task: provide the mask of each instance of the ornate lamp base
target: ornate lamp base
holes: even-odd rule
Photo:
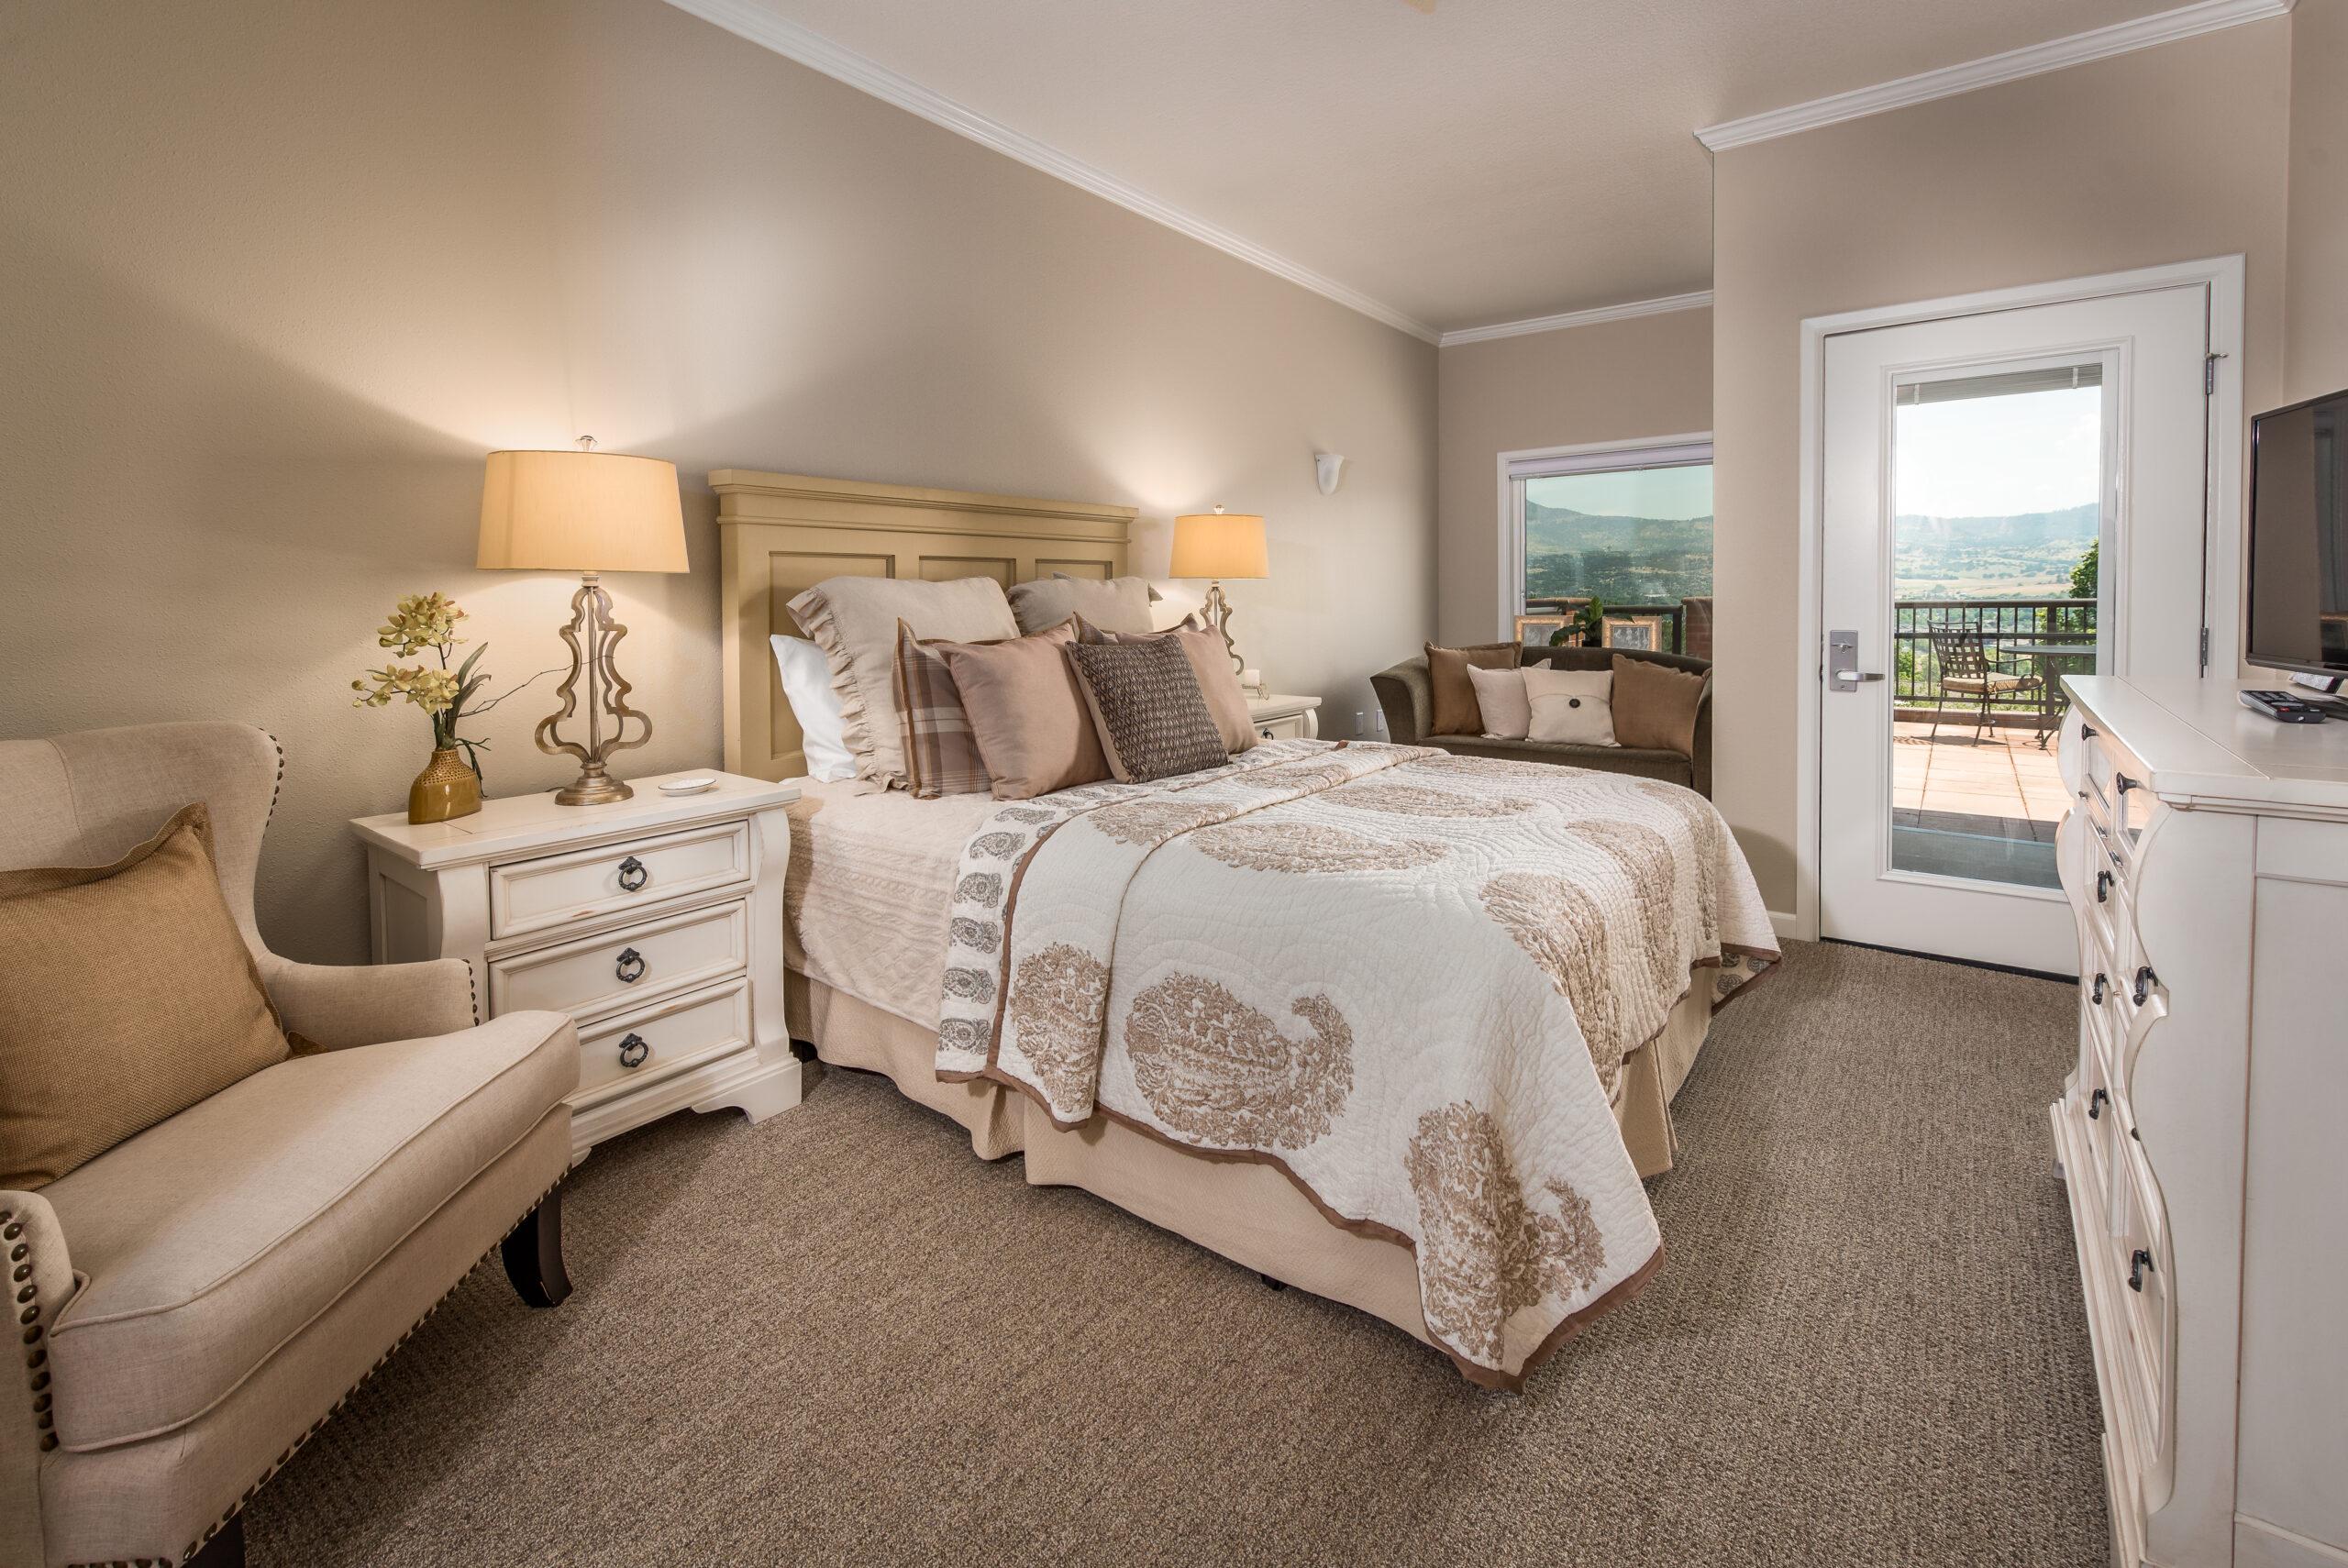
[[[1232,607],[1219,582],[1212,580],[1201,608],[1211,624],[1223,638],[1236,672],[1244,672],[1246,668],[1244,658],[1236,654],[1235,643],[1229,630]]]
[[[649,719],[624,701],[631,685],[617,674],[614,658],[615,646],[627,629],[612,618],[613,602],[600,586],[598,573],[581,573],[581,586],[572,599],[572,619],[559,633],[573,654],[570,670],[558,690],[563,707],[539,723],[534,735],[538,748],[550,755],[569,754],[581,762],[580,776],[555,795],[557,804],[595,806],[633,798],[631,787],[608,776],[607,764],[613,753],[646,745],[651,733]],[[559,739],[556,727],[579,711],[577,685],[583,672],[587,681],[585,710],[588,736],[585,744]],[[626,736],[628,720],[635,720],[641,729],[632,739]],[[607,719],[612,730],[607,738],[603,730]]]

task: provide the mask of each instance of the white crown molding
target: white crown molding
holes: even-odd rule
[[[1439,346],[1444,348],[1510,337],[1541,333],[1657,314],[1710,307],[1713,302],[1712,291],[1703,291],[1537,317],[1445,331],[1439,337]]]
[[[1171,205],[1118,178],[974,111],[749,0],[667,0],[675,7],[949,130],[1422,340],[1438,342],[1438,331],[1410,315],[1224,228]]]
[[[2198,0],[2192,4],[2094,30],[1699,129],[1695,137],[1707,149],[1715,152],[1961,94],[2288,13],[2296,0]]]

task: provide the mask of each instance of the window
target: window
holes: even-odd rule
[[[1504,570],[1513,572],[1504,595],[1516,605],[1526,641],[1545,644],[1596,605],[1605,645],[1710,656],[1713,521],[1711,445],[1706,436],[1679,436],[1655,442],[1505,454],[1502,462],[1514,549],[1504,556]]]

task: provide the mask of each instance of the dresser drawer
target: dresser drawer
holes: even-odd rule
[[[627,843],[493,866],[490,872],[491,936],[500,940],[748,881],[751,874],[749,823],[736,820]]]
[[[537,1008],[586,1015],[686,989],[744,968],[748,952],[748,907],[737,901],[641,922],[623,930],[493,959],[489,963],[492,1011],[496,1014]]]
[[[592,1104],[729,1054],[751,1043],[749,983],[744,977],[719,986],[688,993],[655,1006],[621,1014],[581,1033],[581,1076],[573,1104]]]
[[[2130,1330],[2121,1372],[2132,1380],[2134,1406],[2148,1454],[2159,1454],[2165,1445],[2168,1383],[2171,1375],[2170,1308],[2173,1288],[2162,1220],[2141,1145],[2122,1133],[2116,1147],[2110,1202],[2118,1297],[2125,1302]]]

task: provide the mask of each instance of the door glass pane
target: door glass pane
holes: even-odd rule
[[[1713,505],[1711,464],[1695,463],[1535,476],[1523,480],[1524,637],[1532,643],[1581,635],[1578,625],[1594,600],[1601,613],[1598,631],[1606,645],[1711,657]]]
[[[2063,673],[2091,673],[2098,664],[2099,567],[2104,456],[2102,368],[2100,360],[1899,384],[1894,395],[1891,612],[1893,674],[1891,866],[1898,870],[2054,889],[2054,831],[2067,805],[2052,747]]]

